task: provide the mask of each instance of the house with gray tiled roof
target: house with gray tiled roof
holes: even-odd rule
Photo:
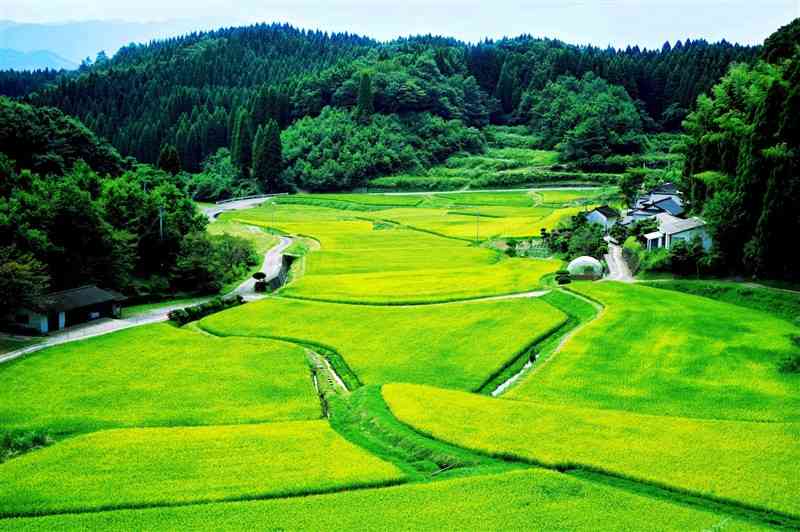
[[[697,237],[700,238],[705,250],[709,250],[712,244],[712,240],[707,230],[705,222],[699,218],[695,217],[689,218],[679,218],[668,213],[662,213],[654,216],[658,223],[658,230],[644,235],[647,245],[648,250],[652,250],[660,248],[671,248],[673,244],[679,241],[683,241],[689,243]]]

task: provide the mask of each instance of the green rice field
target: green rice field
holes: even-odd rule
[[[796,495],[800,487],[800,480],[794,467],[800,457],[800,450],[795,444],[800,436],[800,423],[766,423],[694,419],[685,417],[651,416],[612,410],[587,409],[553,404],[501,400],[434,388],[393,384],[384,386],[383,394],[391,410],[401,421],[434,438],[496,456],[520,458],[555,469],[580,467],[655,484],[796,515],[800,513],[800,503]]]
[[[251,338],[218,338],[161,324],[128,329],[112,334],[57,346],[0,366],[0,416],[3,428],[24,429],[46,429],[58,433],[84,432],[114,427],[192,425],[312,419],[319,416],[319,406],[309,377],[303,349],[288,343]]]
[[[499,191],[433,191],[417,194],[296,194],[254,208],[224,213],[208,230],[249,238],[261,254],[276,244],[279,233],[291,237],[295,261],[287,285],[270,294],[179,327],[161,322],[51,347],[0,366],[0,530],[758,530],[800,528],[800,378],[781,364],[800,352],[796,294],[744,283],[683,280],[650,283],[584,282],[555,287],[551,275],[565,266],[536,237],[577,213],[618,199],[615,187]],[[442,178],[474,182],[489,169],[501,176],[552,166],[554,153],[540,151],[514,128],[491,128],[492,146],[482,157],[454,157],[437,170]],[[510,258],[500,251],[506,238],[532,238],[541,258]]]
[[[526,298],[492,301],[454,303],[405,307],[337,304],[276,298],[246,305],[205,318],[198,324],[202,329],[216,335],[241,337],[288,338],[302,342],[317,343],[337,351],[363,383],[406,382],[425,383],[470,390],[477,389],[485,379],[533,341],[564,321],[567,317],[556,308],[534,298]],[[384,330],[389,327],[394,334],[373,334],[377,330]]]

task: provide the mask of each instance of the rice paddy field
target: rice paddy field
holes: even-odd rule
[[[0,481],[0,515],[19,515],[138,506],[168,505],[230,499],[262,498],[329,491],[343,488],[395,483],[403,477],[399,470],[344,440],[323,421],[181,428],[122,429],[98,432],[74,438],[5,463]],[[349,466],[358,462],[357,469]]]
[[[509,393],[511,398],[580,406],[626,410],[652,414],[752,421],[800,421],[800,382],[797,375],[778,371],[779,361],[799,350],[792,338],[800,335],[800,328],[772,315],[739,306],[682,293],[635,285],[605,282],[572,284],[573,290],[606,306],[599,317],[580,331],[564,345],[555,362],[547,365]]]
[[[526,471],[389,487],[378,490],[367,489],[298,498],[205,504],[201,505],[91,513],[0,521],[0,530],[45,531],[104,529],[123,530],[175,530],[198,529],[252,530],[265,527],[290,530],[374,530],[393,529],[522,530],[555,528],[562,529],[616,530],[666,529],[709,529],[724,522],[726,529],[746,531],[769,529],[744,519],[725,516],[716,512],[634,493],[627,490],[590,482],[545,470]]]
[[[763,530],[800,527],[800,378],[781,364],[800,352],[795,295],[785,291],[700,281],[639,284],[574,282],[565,289],[553,287],[548,278],[564,264],[555,258],[509,258],[495,249],[504,237],[534,238],[576,213],[616,199],[615,188],[596,188],[373,194],[297,194],[256,208],[225,213],[208,230],[250,238],[262,254],[283,234],[293,237],[297,260],[288,285],[262,299],[216,313],[180,328],[163,322],[51,347],[0,366],[0,452],[0,498],[0,530],[387,530]],[[513,128],[497,128],[493,146],[485,156],[447,162],[448,179],[477,179],[481,171],[524,172],[553,162]]]
[[[800,423],[765,423],[694,419],[685,417],[651,416],[612,410],[587,409],[551,404],[490,399],[476,395],[419,386],[393,384],[384,386],[383,393],[390,408],[399,420],[434,438],[492,455],[523,459],[555,469],[584,468],[700,494],[790,514],[800,514],[800,479],[795,468],[800,452],[796,444],[800,435]]]
[[[319,416],[319,405],[309,378],[304,349],[292,344],[255,338],[218,338],[164,324],[157,324],[133,328],[107,335],[57,346],[0,366],[0,418],[3,428],[21,430],[46,429],[55,433],[85,432],[114,427],[128,427],[215,424],[312,419]]]
[[[308,256],[304,276],[284,290],[283,295],[330,301],[382,303],[408,303],[435,302],[530,291],[539,287],[542,277],[557,270],[561,262],[554,260],[523,260],[511,259],[468,238],[476,225],[487,224],[496,235],[511,236],[527,233],[539,235],[541,223],[551,226],[581,208],[495,207],[513,211],[511,216],[489,217],[450,213],[446,208],[403,208],[361,212],[309,205],[280,204],[222,215],[223,220],[270,228],[289,234],[313,237],[321,248]]]
[[[496,371],[534,341],[562,323],[567,318],[562,312],[543,301],[531,298],[411,306],[407,307],[339,304],[275,298],[250,304],[204,318],[198,325],[211,334],[223,336],[274,338],[288,338],[299,342],[318,343],[339,353],[363,383],[406,382],[424,383],[469,390],[477,389],[489,375]],[[391,334],[375,334],[376,330],[393,330]]]

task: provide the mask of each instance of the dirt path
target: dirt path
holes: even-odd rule
[[[502,383],[490,394],[493,397],[497,397],[503,394],[524,376],[539,369],[555,358],[570,339],[587,325],[600,317],[604,311],[605,307],[589,299],[572,292],[567,292],[573,297],[579,298],[589,304],[597,310],[597,314],[593,317],[583,322],[578,323],[563,335],[556,347],[544,358],[540,360],[538,357],[532,361],[528,361],[518,372]]]

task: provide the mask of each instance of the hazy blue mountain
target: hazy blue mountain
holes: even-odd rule
[[[0,70],[40,70],[49,69],[58,70],[65,69],[70,70],[78,67],[77,63],[68,60],[49,50],[39,50],[31,52],[23,52],[16,50],[0,48]]]
[[[188,33],[211,26],[208,21],[186,20],[160,22],[130,22],[113,20],[105,21],[89,21],[46,24],[17,23],[13,21],[4,20],[0,21],[0,49],[10,49],[22,52],[33,52],[41,50],[49,50],[74,63],[79,63],[86,57],[94,58],[101,49],[111,56],[121,47],[131,43],[145,43],[155,39]]]

